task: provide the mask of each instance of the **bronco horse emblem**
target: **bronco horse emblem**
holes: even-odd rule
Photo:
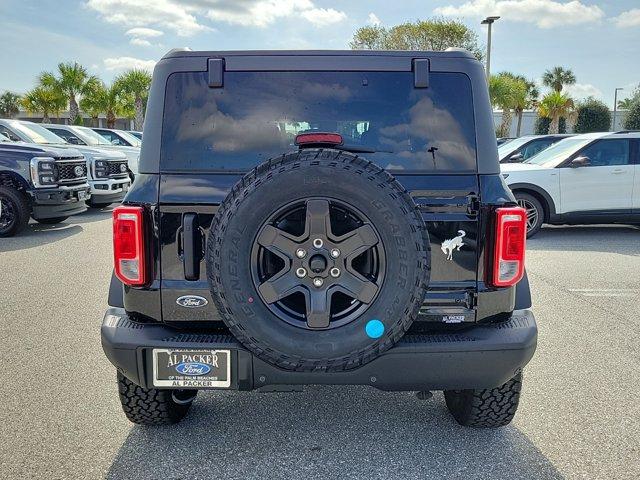
[[[458,230],[458,236],[454,237],[454,238],[443,241],[441,245],[441,249],[447,256],[447,260],[452,260],[453,251],[455,250],[459,251],[464,244],[463,242],[463,238],[467,234],[462,230]]]

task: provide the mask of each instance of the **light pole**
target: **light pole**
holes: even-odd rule
[[[613,114],[612,127],[612,131],[615,131],[616,127],[617,104],[617,97],[618,91],[622,90],[624,89],[620,87],[616,87],[614,93],[614,105]]]
[[[483,20],[480,24],[486,24],[488,27],[487,53],[486,56],[486,76],[488,81],[490,74],[490,64],[491,46],[491,42],[492,24],[501,17],[498,16],[489,16]]]

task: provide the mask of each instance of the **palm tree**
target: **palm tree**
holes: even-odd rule
[[[19,113],[20,95],[14,93],[9,91],[5,91],[0,97],[0,117],[8,118],[12,118]]]
[[[491,104],[502,109],[502,116],[501,123],[497,130],[496,135],[502,137],[508,135],[510,130],[512,115],[512,110],[524,109],[527,95],[526,85],[524,81],[513,74],[508,72],[503,72],[496,75],[492,75],[489,80],[489,89]]]
[[[92,126],[97,127],[99,126],[98,122],[98,118],[100,114],[105,112],[104,99],[106,88],[104,84],[101,82],[95,85],[88,91],[85,94],[82,98],[79,103],[80,108],[90,116],[92,120]]]
[[[635,99],[632,97],[628,98],[626,98],[618,101],[617,108],[620,110],[629,110],[634,102]]]
[[[505,75],[521,85],[512,86],[512,106],[517,118],[516,136],[519,137],[521,133],[522,120],[524,110],[535,108],[537,105],[539,95],[539,91],[535,82],[528,80],[523,75],[515,75],[509,72],[504,72],[500,75]]]
[[[568,85],[572,85],[576,83],[576,77],[572,71],[559,66],[557,66],[544,72],[542,79],[543,84],[551,88],[556,92],[561,92],[564,86]]]
[[[40,86],[52,88],[63,95],[68,99],[70,122],[74,124],[80,121],[78,102],[78,97],[83,95],[99,81],[97,77],[88,74],[86,68],[76,62],[71,63],[58,63],[58,76],[48,72],[43,72],[39,77]]]
[[[43,123],[49,123],[50,119],[49,114],[52,113],[59,115],[60,111],[64,109],[66,105],[66,98],[59,92],[51,88],[41,86],[37,86],[25,94],[21,101],[22,105],[29,113],[43,113]]]
[[[107,128],[114,128],[116,120],[118,116],[131,116],[133,113],[132,109],[126,106],[133,103],[126,94],[122,93],[118,85],[114,84],[108,87],[103,82],[98,82],[93,85],[85,94],[80,102],[81,109],[90,115],[95,126],[98,126],[97,119],[101,113],[105,113],[107,118]]]
[[[550,134],[558,134],[559,128],[560,118],[568,118],[569,120],[573,119],[575,113],[573,100],[569,96],[556,91],[553,91],[542,98],[538,106],[539,116],[551,119],[550,120],[549,131]]]
[[[123,93],[131,96],[133,100],[134,120],[134,127],[137,131],[143,129],[145,109],[152,78],[151,74],[145,70],[137,69],[132,69],[118,76],[114,82],[118,89]]]

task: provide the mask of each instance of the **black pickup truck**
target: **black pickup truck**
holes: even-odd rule
[[[83,212],[87,209],[86,200],[90,199],[90,189],[87,179],[87,168],[85,158],[77,151],[21,142],[13,143],[3,136],[0,140],[0,237],[7,237],[15,235],[25,228],[31,217],[40,223],[53,224],[61,222],[72,215]]]
[[[444,391],[447,407],[461,425],[484,427],[506,426],[514,416],[520,396],[523,369],[535,352],[537,333],[524,266],[526,217],[500,175],[489,97],[482,65],[467,52],[273,51],[217,52],[171,51],[155,67],[146,118],[139,175],[121,206],[114,209],[114,272],[101,331],[103,349],[117,370],[120,400],[129,420],[142,424],[175,423],[185,416],[200,389],[287,391],[311,384],[366,385],[389,391]]]

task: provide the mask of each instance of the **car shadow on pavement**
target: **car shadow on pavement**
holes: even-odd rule
[[[589,226],[548,226],[539,231],[536,235],[527,240],[527,250],[546,251],[589,251],[620,254],[636,256],[640,255],[640,228],[628,225],[591,225]]]
[[[111,219],[113,208],[117,205],[112,205],[102,208],[89,208],[84,212],[69,218],[66,222],[82,224],[85,223],[90,223],[104,220]]]
[[[74,224],[72,217],[61,223],[54,225],[48,225],[31,222],[24,230],[14,237],[4,238],[0,238],[0,252],[5,252],[16,251],[38,247],[59,241],[82,232],[83,230],[82,226]]]
[[[563,478],[547,458],[514,426],[493,430],[465,428],[455,423],[446,410],[442,394],[436,393],[432,399],[420,400],[412,393],[387,393],[364,387],[330,387],[310,386],[304,392],[268,394],[242,392],[200,393],[186,419],[178,425],[163,427],[146,427],[134,426],[115,458],[107,475],[109,479],[134,478],[217,478],[222,479],[243,478],[386,478]]]

